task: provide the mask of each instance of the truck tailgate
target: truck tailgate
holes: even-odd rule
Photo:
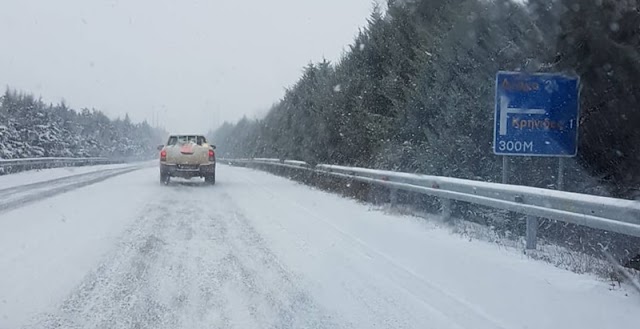
[[[209,149],[205,147],[195,144],[185,144],[183,145],[178,145],[170,146],[166,148],[167,153],[167,157],[166,162],[169,164],[178,164],[191,165],[208,164],[209,160]]]

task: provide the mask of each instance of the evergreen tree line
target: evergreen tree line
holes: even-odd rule
[[[148,159],[157,153],[156,147],[167,134],[164,130],[151,127],[146,121],[138,124],[132,123],[128,115],[123,119],[112,120],[100,111],[83,109],[79,112],[69,108],[64,102],[55,105],[46,103],[32,96],[7,89],[4,95],[0,97],[0,159],[43,157],[106,157],[125,160]]]
[[[579,76],[581,80],[581,113],[578,157],[568,161],[565,180],[567,190],[620,197],[636,197],[640,179],[640,110],[640,64],[639,41],[640,15],[635,0],[530,0],[525,4],[508,0],[389,0],[385,14],[376,9],[338,63],[324,61],[307,65],[297,83],[286,91],[284,97],[261,119],[244,118],[235,124],[225,122],[212,136],[219,147],[219,155],[225,157],[270,157],[395,170],[490,181],[500,181],[503,160],[492,153],[494,118],[495,74],[500,70],[518,70],[530,72],[563,72]],[[553,158],[513,157],[510,161],[510,181],[516,184],[555,188],[558,160]]]

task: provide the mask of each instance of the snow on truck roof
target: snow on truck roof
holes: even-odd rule
[[[204,138],[205,134],[191,133],[185,133],[183,134],[170,134],[169,137],[184,136],[203,136]]]

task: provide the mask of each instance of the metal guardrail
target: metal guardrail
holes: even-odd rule
[[[79,158],[57,157],[45,157],[41,158],[33,158],[11,159],[0,159],[0,174],[5,174],[28,170],[61,167],[97,165],[120,163],[120,161],[104,158]]]
[[[462,201],[484,206],[512,211],[526,215],[526,240],[528,249],[536,249],[538,218],[546,218],[559,221],[632,236],[640,237],[640,202],[531,187],[426,175],[322,164],[313,166],[301,161],[258,158],[254,159],[223,159],[222,161],[232,165],[241,164],[248,165],[252,164],[283,167],[314,172],[388,187],[391,191],[391,201],[393,205],[398,190],[408,191],[438,197],[442,206],[442,215],[445,220],[449,219],[451,212],[451,200]]]

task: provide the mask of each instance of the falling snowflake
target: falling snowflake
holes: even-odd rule
[[[609,24],[611,25],[609,26],[611,31],[616,32],[618,31],[620,27],[618,23],[617,22],[613,22]]]
[[[335,93],[336,92],[340,92],[341,90],[341,86],[342,85],[338,84],[336,85],[335,85],[333,89]]]

